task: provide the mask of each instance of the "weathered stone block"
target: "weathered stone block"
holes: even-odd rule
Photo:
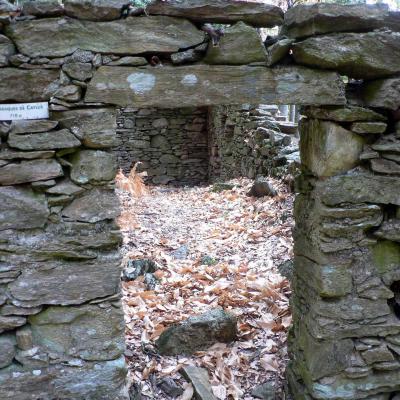
[[[68,356],[81,358],[88,361],[104,361],[119,358],[124,350],[124,339],[123,335],[124,329],[122,310],[106,303],[100,305],[83,305],[79,307],[49,307],[42,313],[29,317],[33,338],[33,344],[50,353],[55,353],[62,357]]]
[[[4,67],[8,65],[9,65],[9,61],[10,57],[16,53],[16,50],[11,40],[5,36],[0,34],[0,67]]]
[[[231,314],[225,312],[221,309],[215,309],[197,316],[192,316],[182,323],[172,326],[165,330],[157,341],[156,345],[160,353],[169,355],[186,354],[192,354],[197,351],[206,349],[217,342],[222,342],[227,343],[232,341],[236,338],[237,332],[237,322],[235,317]]]
[[[295,266],[297,273],[302,275],[302,279],[306,280],[318,293],[322,297],[341,297],[351,292],[352,288],[352,280],[351,267],[349,264],[327,265],[319,265],[304,257],[300,256],[295,256]]]
[[[82,143],[67,129],[62,129],[57,131],[44,132],[29,134],[26,133],[22,134],[18,134],[11,131],[8,138],[8,143],[10,147],[16,148],[22,150],[48,150],[63,149],[79,147]]]
[[[116,143],[116,113],[114,108],[95,108],[97,109],[81,110],[74,110],[62,112],[53,112],[51,117],[59,121],[62,127],[70,129],[76,136],[80,138],[86,147],[97,149],[113,147]]]
[[[101,102],[125,106],[131,104],[140,107],[158,107],[165,108],[181,107],[183,97],[187,107],[239,103],[273,103],[286,104],[289,98],[294,104],[334,104],[339,105],[345,102],[343,82],[336,73],[323,71],[312,70],[300,67],[290,67],[271,69],[259,66],[216,66],[194,65],[190,66],[154,68],[100,67],[95,74],[89,85],[85,99],[86,102]],[[174,80],[170,79],[173,74]]]
[[[294,59],[298,64],[326,69],[332,69],[350,77],[364,79],[372,79],[381,78],[396,74],[400,72],[400,66],[398,62],[400,58],[400,33],[384,32],[371,32],[369,33],[346,33],[312,37],[301,42],[295,43],[292,47]]]
[[[209,64],[238,65],[249,64],[253,62],[265,62],[267,57],[266,51],[260,35],[256,29],[242,22],[240,22],[225,30],[224,35],[220,40],[218,46],[213,46],[210,42],[205,59],[202,62]]]
[[[331,120],[341,122],[370,121],[385,121],[386,117],[374,111],[367,108],[360,107],[354,106],[342,106],[314,107],[305,107],[300,112],[308,117],[325,120]]]
[[[12,360],[13,360],[16,353],[16,342],[15,335],[13,334],[2,334],[4,335],[0,335],[0,369],[6,367],[11,364]]]
[[[60,16],[64,14],[64,7],[56,0],[38,0],[34,1],[27,1],[22,4],[22,10],[24,15],[34,15],[38,17],[53,17]]]
[[[127,4],[125,0],[64,0],[65,15],[75,18],[94,21],[107,21],[119,19],[121,16],[123,6]]]
[[[317,120],[306,120],[301,120],[300,127],[300,152],[303,165],[306,167],[316,176],[324,177],[336,175],[347,171],[353,168],[358,164],[360,155],[363,148],[363,139],[359,136],[351,132],[332,122]],[[346,142],[346,146],[342,145]]]
[[[10,163],[0,168],[0,185],[11,185],[50,179],[63,176],[63,170],[60,164],[55,159],[37,159],[39,160],[23,161],[19,163]]]
[[[392,110],[397,110],[400,106],[400,78],[393,78],[389,79],[382,79],[370,82],[364,83],[362,89],[362,97],[366,106],[373,107],[384,108]]]
[[[316,35],[334,32],[348,31],[352,32],[373,30],[381,27],[386,26],[386,20],[389,16],[388,6],[383,4],[375,5],[369,5],[359,4],[349,5],[322,3],[309,5],[305,4],[299,5],[290,9],[285,13],[284,24],[282,28],[282,34],[296,38]]]
[[[387,127],[387,124],[382,122],[356,122],[351,125],[351,131],[361,134],[380,134],[384,133]]]
[[[72,181],[78,184],[84,184],[88,183],[97,184],[101,182],[113,180],[115,178],[117,170],[116,158],[113,154],[97,150],[82,150],[73,155],[71,162],[72,166],[71,168],[70,177]]]
[[[79,262],[69,261],[54,261],[48,265],[45,264],[28,267],[23,269],[21,275],[15,280],[9,284],[9,293],[14,304],[27,307],[38,306],[43,304],[54,305],[66,305],[81,304],[93,299],[105,297],[118,293],[120,276],[120,259],[118,255],[113,254],[99,256],[94,260],[88,260]]]
[[[119,204],[116,195],[111,191],[96,189],[92,189],[75,200],[63,210],[62,215],[72,220],[84,222],[89,222],[93,223],[107,219],[115,219],[119,214]]]
[[[251,3],[241,0],[233,2],[228,0],[174,0],[166,2],[162,0],[155,0],[145,9],[149,14],[162,15],[168,15],[178,17],[182,17],[201,22],[224,23],[229,24],[241,21],[257,27],[271,27],[282,24],[283,20],[283,11],[278,7],[263,3]]]
[[[31,57],[63,57],[73,53],[77,48],[99,53],[127,55],[133,55],[145,53],[157,53],[176,52],[182,48],[187,48],[201,43],[204,39],[204,33],[200,31],[191,23],[183,19],[169,17],[155,16],[142,18],[131,18],[115,21],[102,23],[65,18],[49,18],[30,21],[25,21],[10,25],[6,29],[6,35],[12,39],[22,53]],[[51,37],[52,41],[44,41],[42,37]],[[150,36],[152,40],[148,40]]]
[[[356,173],[354,172],[344,175],[332,177],[328,180],[316,182],[316,187],[321,198],[324,203],[331,206],[343,203],[376,203],[378,198],[380,204],[391,204],[400,205],[400,179],[395,177],[383,176],[377,176],[366,172]]]
[[[0,68],[0,102],[25,102],[44,101],[49,100],[52,95],[57,91],[58,85],[56,81],[59,75],[59,71],[46,69],[46,70],[37,69],[33,70],[25,70],[14,68]]]
[[[63,65],[62,69],[70,78],[75,79],[81,81],[85,81],[91,78],[93,74],[92,65],[88,63],[83,63],[77,62],[75,63],[68,63]]]
[[[44,195],[34,193],[31,189],[23,188],[10,187],[0,187],[0,200],[2,211],[0,214],[0,230],[9,229],[25,229],[43,227],[47,221],[49,212]]]

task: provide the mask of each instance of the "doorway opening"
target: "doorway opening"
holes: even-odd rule
[[[293,193],[292,188],[293,176],[299,163],[297,121],[290,119],[290,108],[280,108],[274,105],[245,105],[223,106],[194,109],[120,109],[118,119],[118,145],[115,149],[121,171],[117,180],[117,191],[122,207],[119,223],[123,236],[122,256],[124,269],[122,277],[123,299],[126,324],[126,352],[132,385],[131,395],[147,399],[173,399],[190,394],[191,387],[182,376],[186,365],[195,365],[208,371],[210,390],[219,399],[257,399],[263,391],[272,390],[284,399],[284,373],[287,361],[287,330],[291,321],[289,305],[292,263]],[[133,186],[126,185],[126,179],[132,179]],[[228,323],[231,316],[236,323]]]

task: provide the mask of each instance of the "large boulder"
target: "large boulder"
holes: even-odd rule
[[[26,229],[43,227],[47,221],[49,215],[49,211],[46,203],[45,196],[40,194],[35,193],[30,189],[10,186],[4,187],[0,187],[0,203],[3,211],[0,214],[0,230],[11,229]]]
[[[13,68],[0,68],[0,102],[25,102],[48,101],[58,88],[57,80],[59,76],[59,71],[54,69],[46,69],[24,70]],[[38,40],[44,42],[41,38]]]
[[[215,309],[196,316],[191,317],[179,324],[171,326],[164,331],[159,338],[156,343],[158,349],[161,354],[169,355],[188,354],[192,354],[197,351],[204,350],[217,342],[222,342],[227,343],[236,339],[237,333],[237,322],[235,317],[221,309]]]
[[[120,19],[122,12],[122,8],[128,4],[126,0],[63,0],[66,15],[75,18],[96,21],[106,21]]]
[[[11,38],[21,52],[31,57],[62,57],[72,54],[76,49],[88,50],[93,52],[110,54],[131,55],[146,53],[173,53],[182,48],[187,48],[200,44],[204,39],[204,33],[200,31],[191,23],[183,19],[160,16],[133,18],[101,23],[65,18],[48,18],[21,22],[6,27],[6,35]],[[43,40],[43,37],[51,37],[51,41]]]
[[[355,167],[359,162],[359,157],[363,149],[364,140],[358,135],[332,122],[317,120],[310,120],[306,119],[301,121],[300,128],[301,135],[300,146],[300,151],[302,163],[306,168],[316,176],[321,177],[333,176],[347,171]],[[346,146],[342,145],[346,142]]]
[[[195,21],[202,22],[220,23],[231,24],[240,21],[258,27],[271,27],[282,24],[283,20],[283,11],[278,7],[273,5],[260,3],[250,2],[243,0],[232,1],[228,0],[172,0],[167,2],[162,0],[155,0],[146,8],[146,12],[150,14],[166,15],[187,18]]]
[[[253,62],[266,62],[266,50],[262,42],[260,35],[256,29],[242,22],[240,22],[226,29],[223,36],[220,40],[218,46],[214,46],[210,43],[208,47],[207,53],[203,62],[210,64],[235,65],[249,64]]]
[[[334,32],[345,32],[370,31],[385,26],[390,14],[387,5],[382,4],[380,5],[346,5],[327,3],[318,3],[309,5],[299,5],[290,9],[285,13],[284,24],[282,28],[282,34],[295,38],[304,37]]]
[[[362,89],[362,97],[365,104],[370,107],[376,107],[388,109],[392,110],[396,110],[400,108],[400,78],[393,78],[389,79],[382,79],[370,82],[364,83]]]
[[[52,179],[58,177],[63,176],[63,170],[60,164],[55,159],[36,159],[38,160],[24,161],[17,163],[10,163],[0,168],[0,185],[12,185],[30,182],[33,182]]]
[[[178,67],[148,68],[113,67],[104,66],[98,69],[88,86],[84,102],[100,102],[124,106],[133,104],[137,107],[143,107],[178,108],[182,106],[182,99],[185,99],[185,106],[190,107],[227,104],[259,103],[268,104],[275,103],[286,104],[289,100],[295,104],[311,104],[340,105],[345,103],[344,84],[339,75],[333,72],[313,70],[302,67],[286,67],[271,69],[260,66],[221,66],[192,65]]]
[[[10,39],[5,36],[0,34],[0,67],[8,66],[9,62],[9,58],[16,53],[16,51],[15,47],[11,41]]]
[[[353,78],[366,79],[373,79],[380,78],[396,74],[400,72],[400,33],[384,32],[370,32],[368,33],[344,33],[313,37],[294,44],[292,48],[293,52],[293,57],[298,64],[326,69],[332,69],[342,74]]]

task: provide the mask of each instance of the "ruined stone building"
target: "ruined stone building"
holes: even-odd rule
[[[228,0],[156,0],[145,10],[121,19],[122,1],[26,1],[22,15],[4,0],[0,2],[0,108],[15,112],[14,122],[3,121],[0,126],[0,395],[1,400],[109,400],[126,399],[123,320],[119,297],[120,269],[120,234],[114,220],[119,213],[113,183],[119,165],[126,170],[135,159],[143,162],[153,183],[198,182],[213,176],[272,174],[294,157],[293,137],[279,129],[269,104],[301,106],[300,136],[301,174],[296,183],[295,265],[292,302],[293,322],[290,337],[290,363],[286,373],[294,399],[344,400],[349,399],[388,400],[400,397],[400,124],[400,14],[381,6],[320,4],[296,6],[285,14],[277,6]],[[49,102],[50,119],[19,120],[15,103]],[[230,24],[217,47],[207,42],[202,23]],[[266,49],[259,37],[257,28],[280,26],[280,38]]]

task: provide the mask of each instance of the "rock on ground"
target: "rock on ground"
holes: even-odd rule
[[[228,343],[236,339],[237,333],[237,323],[236,319],[232,314],[228,313],[221,309],[217,308],[197,316],[193,316],[181,323],[170,327],[163,332],[156,343],[158,349],[161,354],[167,355],[192,354],[197,351],[204,350],[218,342]]]

